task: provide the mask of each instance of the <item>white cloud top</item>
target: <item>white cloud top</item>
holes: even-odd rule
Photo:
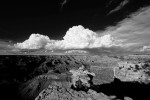
[[[132,14],[127,18],[120,22],[115,26],[110,27],[106,28],[106,30],[102,32],[94,32],[91,30],[83,27],[82,25],[74,26],[67,31],[65,37],[64,35],[63,40],[49,40],[51,39],[47,36],[42,35],[38,34],[31,34],[31,36],[26,40],[24,42],[15,44],[15,48],[22,49],[39,49],[43,48],[47,50],[60,49],[64,50],[69,49],[76,49],[95,48],[100,48],[102,47],[107,48],[116,47],[116,46],[123,49],[124,50],[131,51],[133,52],[138,50],[139,52],[147,50],[149,50],[149,45],[150,41],[149,36],[150,38],[150,7],[145,7]],[[143,48],[143,50],[139,49],[142,48]]]
[[[38,49],[42,48],[49,49],[78,49],[89,48],[106,47],[111,47],[113,44],[113,39],[110,34],[105,35],[100,37],[99,35],[92,31],[88,29],[85,29],[83,26],[79,25],[80,26],[75,26],[71,28],[67,31],[65,37],[64,35],[63,40],[49,40],[51,39],[47,36],[42,35],[38,34],[31,34],[31,36],[26,40],[24,42],[15,44],[15,47],[19,49]]]
[[[28,40],[23,41],[25,42],[15,44],[14,46],[17,48],[22,49],[38,49],[43,48],[49,41],[50,43],[50,40],[48,36],[46,36],[38,34],[31,34]]]

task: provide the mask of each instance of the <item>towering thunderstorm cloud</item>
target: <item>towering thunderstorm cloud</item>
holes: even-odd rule
[[[89,48],[106,47],[110,47],[115,44],[113,44],[113,39],[110,34],[105,35],[101,36],[100,36],[94,32],[88,29],[85,29],[83,26],[79,25],[80,26],[75,26],[69,29],[66,33],[66,34],[63,38],[63,40],[49,40],[51,39],[47,36],[42,35],[38,34],[31,34],[31,36],[26,40],[24,42],[15,44],[15,47],[21,49],[39,49],[43,48],[48,49],[78,49]]]
[[[150,46],[150,38],[149,40],[150,34],[150,7],[147,7],[140,9],[136,12],[132,14],[127,18],[120,22],[115,26],[108,27],[106,30],[102,31],[93,32],[92,30],[83,27],[82,25],[74,26],[67,31],[65,37],[64,35],[63,40],[52,40],[47,36],[42,35],[38,34],[31,34],[31,36],[26,40],[24,42],[15,44],[15,48],[22,49],[39,49],[43,48],[48,50],[59,49],[64,49],[62,50],[69,49],[75,49],[94,48],[102,48],[100,47],[106,48],[117,47],[125,49],[129,51],[137,51],[142,52],[140,51],[150,50],[149,48]]]

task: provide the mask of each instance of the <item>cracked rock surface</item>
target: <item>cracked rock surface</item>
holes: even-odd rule
[[[37,100],[110,100],[110,98],[109,98],[105,95],[101,93],[99,94],[92,90],[87,91],[89,92],[80,91],[76,91],[72,89],[68,88],[62,88],[64,87],[60,86],[60,83],[55,83],[55,84],[48,86],[49,87],[45,89],[34,99]]]

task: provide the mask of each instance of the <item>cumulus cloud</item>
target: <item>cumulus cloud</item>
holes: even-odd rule
[[[110,47],[112,45],[113,41],[113,40],[110,34],[104,35],[105,36],[100,36],[94,32],[88,29],[85,29],[83,26],[79,25],[80,26],[75,26],[71,28],[67,31],[65,36],[62,38],[64,39],[63,42],[65,44],[65,48],[88,48],[103,47],[101,46],[106,47]]]
[[[25,42],[15,44],[14,46],[17,48],[22,49],[38,49],[43,48],[49,41],[50,43],[50,40],[48,36],[46,36],[38,34],[31,34],[28,40],[23,41]]]
[[[15,44],[14,46],[19,49],[39,49],[43,48],[48,50],[59,49],[64,49],[62,50],[69,49],[81,49],[90,48],[88,49],[95,48],[104,48],[117,47],[122,48],[128,51],[135,51],[139,50],[139,52],[142,50],[138,49],[144,46],[142,45],[150,45],[150,38],[149,40],[150,34],[149,35],[150,29],[150,7],[145,7],[132,14],[127,18],[120,22],[115,26],[108,27],[105,31],[100,31],[102,32],[96,31],[98,32],[93,32],[93,31],[80,25],[76,26],[74,26],[68,30],[63,38],[63,40],[52,40],[47,36],[42,35],[38,34],[31,34],[31,36],[26,40],[24,42]],[[143,47],[147,49],[149,47]]]
[[[65,37],[64,35],[63,40],[50,40],[48,36],[46,36],[38,34],[31,34],[31,36],[26,40],[24,42],[15,44],[15,47],[21,49],[38,49],[42,48],[49,49],[78,49],[89,48],[106,47],[110,47],[115,44],[113,44],[113,39],[110,34],[104,35],[105,36],[100,36],[94,32],[88,29],[85,29],[83,26],[79,25],[80,26],[75,26],[71,28],[67,31]]]

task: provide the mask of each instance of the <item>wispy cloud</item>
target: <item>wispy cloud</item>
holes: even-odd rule
[[[129,0],[125,0],[123,1],[116,7],[110,11],[109,12],[107,15],[108,15],[120,10],[121,9],[127,4],[129,3]],[[111,2],[112,2],[112,1],[111,0]]]
[[[123,47],[125,47],[131,50],[136,48],[137,49],[144,45],[149,45],[150,43],[150,38],[149,40],[150,36],[150,7],[147,7],[143,8],[132,14],[127,18],[120,22],[119,22],[117,26],[108,27],[103,33],[104,34],[108,33],[112,35],[112,37],[116,39],[116,40],[120,40]]]
[[[68,0],[64,0],[61,2],[61,6],[60,10],[63,10],[64,4],[65,6],[68,2]]]

